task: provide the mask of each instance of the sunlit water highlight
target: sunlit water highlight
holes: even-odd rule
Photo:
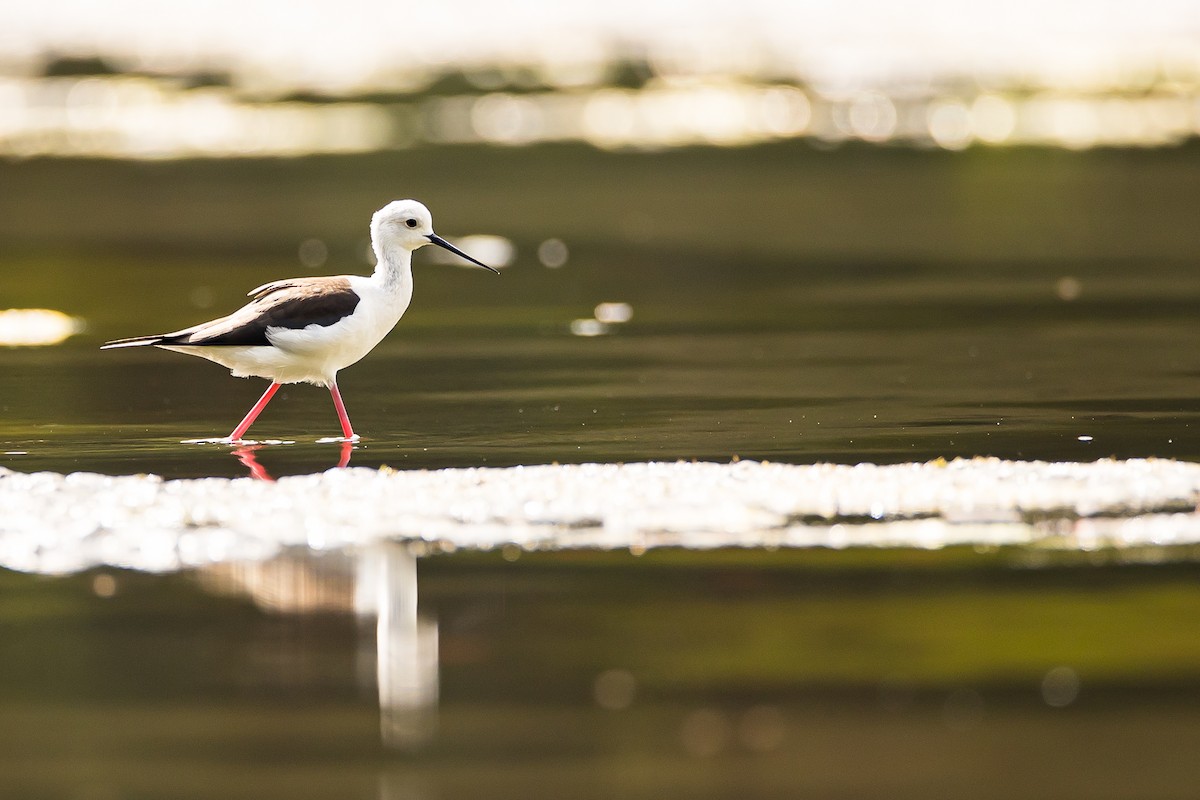
[[[1200,543],[1200,518],[1194,514],[1200,482],[1200,465],[1166,460],[1101,461],[1090,463],[1010,462],[984,459],[888,466],[790,465],[743,461],[726,465],[693,462],[398,471],[353,469],[267,481],[216,479],[165,482],[152,476],[0,472],[0,565],[24,571],[58,573],[103,566],[159,571],[266,558],[289,546],[323,550],[366,547],[387,540],[422,542],[436,549],[489,549],[509,545],[534,549],[690,547],[809,547],[884,546],[937,548],[955,544],[1042,545],[1079,549]]]
[[[0,346],[17,347],[45,346],[59,344],[68,338],[86,330],[84,321],[55,310],[47,309],[9,309],[0,311]]]

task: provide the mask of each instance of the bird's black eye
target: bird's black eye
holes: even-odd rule
[[[418,221],[414,218],[410,218],[405,221],[405,224],[410,228],[414,228],[418,226]]]

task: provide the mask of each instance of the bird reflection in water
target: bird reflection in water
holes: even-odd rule
[[[352,553],[334,552],[319,554],[301,550],[288,552],[263,562],[214,564],[201,570],[200,579],[207,588],[222,594],[249,595],[259,607],[278,614],[354,613],[362,624],[359,679],[377,691],[382,742],[393,749],[414,750],[427,742],[434,734],[439,691],[437,622],[418,613],[417,557],[405,542],[381,542]]]
[[[241,464],[245,466],[253,479],[273,482],[275,480],[257,458],[255,452],[265,446],[260,444],[238,446],[231,451]],[[351,441],[340,441],[339,459],[333,468],[346,468],[349,464],[354,447]]]

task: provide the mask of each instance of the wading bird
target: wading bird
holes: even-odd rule
[[[152,346],[205,358],[229,368],[235,377],[260,377],[272,381],[267,390],[223,442],[239,442],[282,384],[307,382],[329,388],[345,440],[357,440],[336,383],[336,373],[368,354],[398,322],[410,303],[413,289],[411,253],[432,242],[485,269],[499,272],[468,255],[434,233],[429,209],[415,200],[397,200],[373,214],[370,231],[377,265],[371,277],[352,275],[292,278],[270,282],[247,293],[253,300],[230,315],[175,332],[109,341],[101,349]]]

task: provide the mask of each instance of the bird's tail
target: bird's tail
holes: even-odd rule
[[[164,335],[151,335],[119,339],[106,342],[102,345],[100,349],[112,349],[129,347],[150,346],[162,343],[168,338]]]

